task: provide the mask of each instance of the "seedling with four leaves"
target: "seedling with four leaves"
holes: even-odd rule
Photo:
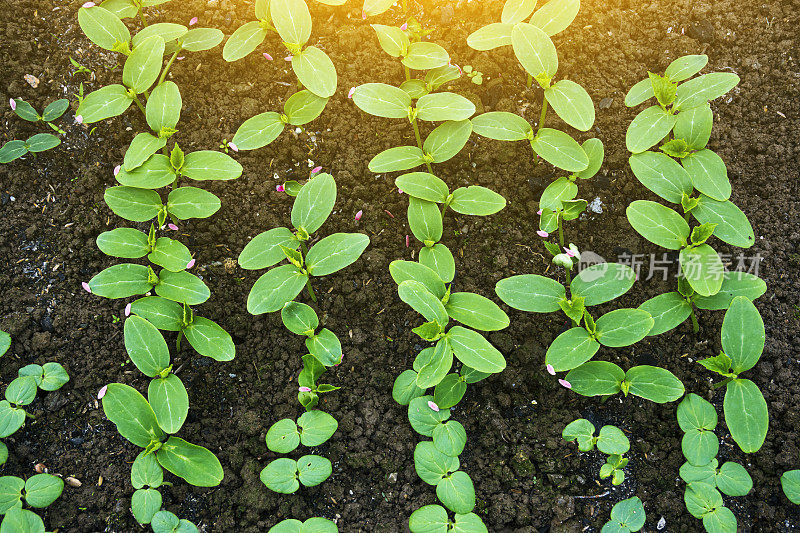
[[[12,140],[5,143],[0,150],[0,164],[9,163],[29,153],[34,154],[48,150],[60,145],[61,141],[57,136],[49,133],[38,133],[25,140]],[[65,113],[69,106],[69,101],[65,99],[57,100],[47,105],[41,116],[31,104],[20,98],[10,99],[10,104],[16,115],[25,120],[34,123],[43,122],[59,134],[66,133],[53,123]]]
[[[586,419],[577,419],[567,425],[562,432],[562,438],[569,442],[576,441],[579,451],[586,452],[592,451],[596,445],[599,451],[608,456],[606,463],[602,466],[599,472],[599,477],[604,480],[610,477],[613,485],[619,485],[624,482],[625,477],[624,468],[628,463],[628,459],[622,456],[630,450],[630,441],[620,429],[612,425],[604,425],[597,436],[593,435],[596,430],[594,425]]]

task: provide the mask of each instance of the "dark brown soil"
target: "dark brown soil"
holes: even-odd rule
[[[181,237],[197,255],[198,267],[214,296],[196,311],[217,321],[235,337],[237,358],[226,364],[200,358],[188,348],[172,357],[190,393],[191,413],[181,435],[216,452],[226,472],[221,487],[201,490],[180,482],[163,490],[165,507],[213,532],[263,532],[283,518],[321,516],[337,520],[341,531],[402,532],[413,509],[435,501],[435,494],[414,473],[412,451],[418,438],[389,394],[394,377],[409,366],[420,345],[410,329],[419,319],[398,298],[387,268],[390,260],[413,257],[406,246],[405,197],[395,193],[392,176],[375,176],[366,169],[370,158],[385,147],[414,143],[408,123],[365,116],[346,97],[348,88],[368,81],[401,82],[402,70],[381,51],[355,0],[350,9],[316,5],[313,39],[330,53],[339,73],[339,88],[322,117],[310,125],[318,141],[288,132],[266,149],[237,155],[245,170],[240,180],[207,185],[223,199],[223,209],[209,220],[183,224]],[[581,187],[581,197],[602,200],[602,214],[589,213],[568,228],[570,240],[613,261],[622,253],[661,253],[630,229],[623,211],[630,201],[647,196],[628,170],[623,133],[636,112],[623,107],[623,94],[649,70],[662,71],[671,60],[686,53],[708,53],[712,70],[733,70],[743,79],[737,89],[712,105],[717,119],[711,147],[725,158],[734,187],[733,199],[752,220],[758,240],[747,256],[761,254],[760,272],[770,289],[757,303],[768,329],[762,362],[748,374],[763,390],[771,415],[771,429],[760,453],[744,457],[720,423],[721,458],[743,462],[756,482],[751,495],[729,500],[743,531],[794,531],[800,524],[800,512],[780,492],[779,475],[799,466],[800,374],[797,363],[800,249],[797,133],[800,129],[797,6],[787,2],[660,0],[646,2],[586,0],[574,25],[556,39],[561,61],[558,75],[583,83],[597,104],[605,99],[593,133],[605,142],[607,157],[601,174]],[[62,390],[44,395],[31,406],[38,419],[7,440],[12,455],[2,473],[28,476],[40,461],[55,473],[81,480],[44,513],[49,530],[64,532],[141,532],[130,513],[130,465],[137,452],[105,418],[95,399],[99,387],[117,380],[145,390],[146,378],[126,360],[120,318],[125,304],[88,295],[79,284],[115,261],[99,252],[93,241],[99,233],[122,223],[103,203],[103,190],[114,183],[112,170],[144,121],[134,111],[91,130],[71,125],[61,148],[0,167],[0,328],[13,334],[13,346],[3,360],[2,381],[7,384],[23,364],[59,361],[73,378]],[[545,346],[566,326],[561,317],[511,313],[512,327],[488,336],[509,360],[507,370],[471,388],[454,414],[470,436],[461,463],[476,483],[478,511],[491,531],[598,531],[615,502],[635,494],[644,500],[650,532],[663,516],[669,532],[700,531],[701,525],[685,511],[678,469],[683,460],[674,404],[662,406],[631,398],[600,402],[569,393],[543,370]],[[299,370],[303,340],[282,328],[278,314],[256,318],[247,313],[244,301],[257,274],[224,268],[259,231],[287,223],[292,200],[274,190],[279,181],[306,177],[309,159],[334,175],[340,187],[336,211],[324,231],[366,231],[373,243],[357,264],[318,283],[322,320],[344,340],[345,363],[328,374],[343,389],[327,396],[321,406],[340,420],[340,430],[319,452],[334,461],[334,474],[325,484],[287,496],[271,493],[259,482],[258,473],[273,456],[265,447],[265,430],[279,417],[299,415],[294,377]],[[452,187],[476,183],[494,188],[510,200],[507,209],[492,218],[448,217],[445,243],[458,252],[456,288],[492,296],[495,282],[514,273],[543,272],[547,266],[535,231],[536,200],[553,173],[546,165],[532,166],[529,147],[474,138],[460,155],[436,170]],[[84,0],[9,0],[0,11],[2,33],[0,101],[21,96],[38,107],[76,92],[81,80],[88,91],[120,78],[115,58],[90,45],[77,26],[75,13]],[[270,40],[263,48],[279,59],[269,63],[260,54],[226,65],[219,49],[188,56],[171,71],[183,94],[184,110],[177,139],[185,150],[216,149],[249,116],[281,106],[295,81],[279,43]],[[472,96],[483,109],[522,112],[533,122],[538,116],[540,95],[524,91],[524,78],[510,52],[476,53],[464,44],[469,32],[499,17],[501,1],[430,0],[414,10],[459,64],[470,64],[485,74],[483,87],[462,79],[453,89]],[[672,370],[691,390],[720,403],[722,393],[711,388],[710,374],[693,361],[718,353],[722,312],[703,312],[698,337],[686,323],[673,332],[621,350],[604,349],[598,357],[624,365],[652,362]],[[627,482],[617,489],[597,480],[600,457],[576,452],[559,437],[565,424],[579,416],[622,426],[633,442]],[[185,0],[165,5],[152,20],[188,23],[192,16],[229,34],[252,14],[251,2]],[[655,279],[638,283],[617,305],[634,306],[672,285]],[[38,130],[3,107],[4,138],[25,138]],[[97,81],[71,73],[68,55],[96,71]],[[397,10],[369,22],[399,21]],[[27,73],[41,78],[34,90],[22,78]]]

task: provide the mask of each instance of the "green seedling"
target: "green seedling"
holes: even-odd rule
[[[282,458],[274,460],[267,465],[260,473],[260,478],[266,487],[275,492],[289,494],[296,492],[301,484],[307,487],[312,487],[320,484],[332,474],[332,464],[328,459],[314,455],[305,455],[297,460]]]
[[[303,368],[298,377],[299,392],[298,393],[298,400],[306,410],[310,410],[318,405],[321,393],[322,394],[334,391],[340,388],[330,384],[321,383],[317,384],[318,378],[328,369],[316,357],[311,354],[307,354],[302,357],[303,363]],[[301,305],[294,302],[289,302],[284,306]]]
[[[598,396],[607,397],[621,392],[626,396],[631,395],[640,397],[656,403],[667,403],[679,399],[684,393],[684,387],[680,380],[667,370],[660,367],[645,365],[634,366],[626,372],[615,364],[603,361],[589,361],[568,372],[565,378],[566,386],[578,394],[585,396]]]
[[[463,70],[464,74],[469,78],[472,83],[478,85],[482,85],[483,81],[483,73],[474,69],[471,65],[464,65]]]
[[[630,441],[620,429],[612,425],[606,425],[601,428],[598,436],[594,436],[595,428],[593,424],[585,419],[577,419],[566,426],[562,432],[562,438],[569,442],[575,441],[580,451],[587,452],[593,450],[596,445],[600,452],[608,455],[607,461],[601,468],[599,472],[600,479],[605,479],[611,477],[613,486],[619,485],[625,480],[624,468],[629,460],[621,456],[630,450]]]
[[[420,24],[414,19],[414,25],[407,23],[400,27],[388,26],[377,24],[370,25],[376,32],[381,48],[392,57],[399,58],[404,70],[406,82],[412,81],[411,70],[427,71],[448,66],[450,62],[450,57],[447,51],[439,45],[431,42],[420,40],[425,33]]]
[[[700,360],[699,364],[725,378],[716,387],[726,387],[724,403],[724,412],[726,423],[733,439],[745,453],[753,453],[759,450],[763,444],[768,430],[769,418],[767,404],[758,386],[750,380],[739,377],[741,373],[751,369],[756,365],[762,354],[765,342],[765,328],[760,314],[753,303],[746,296],[737,296],[732,301],[724,317],[721,333],[722,351],[720,355]]]
[[[11,381],[5,391],[5,399],[0,402],[0,438],[6,438],[13,434],[23,426],[27,418],[36,418],[24,409],[35,400],[38,391],[56,391],[69,381],[69,377],[66,371],[59,363],[49,362],[43,365],[33,364],[26,366],[18,370],[18,377]],[[4,463],[8,455],[7,447],[3,443],[0,447],[0,456],[3,460],[0,464]],[[4,353],[3,344],[4,338],[0,337],[0,354]],[[6,348],[10,345],[10,337],[5,338]]]
[[[632,497],[621,501],[614,505],[611,511],[610,520],[601,528],[601,533],[626,533],[635,532],[641,530],[645,523],[646,517],[643,505],[641,499],[637,497]]]
[[[36,154],[56,147],[61,144],[61,140],[55,135],[48,133],[38,133],[25,140],[12,140],[5,143],[0,150],[0,164],[6,164],[22,157],[29,153]],[[59,134],[66,134],[63,130],[57,126],[53,122],[62,116],[69,107],[69,102],[65,99],[58,100],[48,105],[40,115],[31,104],[20,98],[10,99],[10,106],[17,116],[29,122],[43,122]]]
[[[310,518],[304,522],[294,519],[290,519],[284,520],[269,529],[268,533],[338,533],[338,528],[335,523],[327,519],[318,517]]]
[[[32,476],[26,480],[15,476],[0,476],[0,493],[3,497],[0,501],[0,515],[4,515],[0,526],[3,530],[11,532],[45,532],[43,520],[34,512],[23,508],[23,504],[35,509],[42,509],[48,507],[62,494],[64,482],[60,477],[45,473]]]
[[[481,519],[477,514],[470,512],[466,514],[455,513],[454,518],[450,520],[447,510],[443,507],[439,505],[427,505],[418,509],[410,516],[408,525],[411,533],[425,533],[431,531],[450,531],[476,533],[487,533],[488,530]]]
[[[268,431],[266,437],[267,446],[272,452],[285,454],[294,451],[301,443],[305,446],[310,447],[319,446],[328,440],[335,432],[338,426],[337,422],[330,414],[317,410],[311,410],[300,416],[296,422],[290,419],[282,419],[272,425]]]
[[[188,520],[179,518],[174,514],[168,511],[160,510],[154,514],[150,523],[153,533],[198,533],[198,529],[193,523]]]
[[[93,73],[93,71],[87,67],[84,66],[79,63],[73,58],[69,55],[69,60],[72,65],[75,69],[70,74],[71,77],[78,74],[85,74],[91,76]]]

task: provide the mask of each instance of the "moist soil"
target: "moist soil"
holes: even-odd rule
[[[402,82],[402,68],[379,49],[372,29],[361,18],[359,1],[348,7],[312,6],[315,24],[312,41],[330,54],[339,74],[339,91],[305,133],[286,132],[265,149],[235,154],[245,171],[237,181],[202,184],[221,197],[223,208],[208,220],[184,222],[179,230],[213,296],[195,311],[220,323],[234,338],[238,355],[227,364],[200,357],[187,346],[172,359],[189,391],[191,410],[180,436],[215,451],[226,473],[219,488],[195,488],[169,475],[175,486],[163,488],[164,507],[196,523],[203,532],[263,532],[282,519],[323,516],[337,521],[340,531],[403,532],[413,509],[436,502],[435,491],[415,476],[412,451],[419,438],[390,394],[394,378],[410,365],[422,344],[410,331],[420,320],[398,297],[387,266],[394,259],[413,259],[415,246],[405,247],[407,196],[398,194],[391,175],[372,175],[366,164],[385,147],[415,143],[408,123],[364,115],[347,97],[348,88],[364,82]],[[628,224],[624,210],[633,199],[651,198],[626,166],[625,129],[637,111],[623,106],[625,91],[652,70],[660,73],[676,57],[694,52],[710,55],[709,70],[734,71],[742,78],[738,88],[712,104],[716,121],[710,147],[725,159],[734,190],[732,200],[748,215],[756,231],[756,244],[744,254],[755,259],[769,289],[757,303],[766,324],[766,347],[760,363],[747,374],[762,390],[770,408],[770,431],[760,452],[745,456],[730,439],[721,416],[722,393],[696,360],[719,353],[722,312],[700,311],[701,333],[694,335],[688,322],[671,332],[623,349],[602,349],[597,358],[623,365],[656,364],[675,372],[689,390],[712,400],[719,408],[720,459],[742,462],[755,480],[749,496],[725,500],[738,517],[740,531],[796,531],[800,513],[780,492],[780,473],[799,466],[800,371],[795,347],[799,344],[800,191],[798,185],[800,71],[797,44],[798,10],[787,2],[585,0],[572,28],[555,38],[560,58],[559,75],[584,85],[599,108],[595,128],[579,138],[598,136],[607,147],[604,167],[594,179],[580,183],[580,196],[601,206],[568,226],[568,240],[605,258],[664,252],[639,237]],[[127,359],[122,335],[124,303],[91,296],[80,284],[116,260],[103,255],[93,242],[99,233],[126,224],[107,209],[102,195],[134,134],[147,126],[135,110],[91,128],[73,123],[75,103],[60,122],[68,132],[60,148],[0,167],[0,327],[14,336],[0,375],[5,386],[23,365],[56,360],[66,367],[72,380],[59,391],[40,395],[30,409],[38,417],[6,441],[12,454],[2,474],[30,476],[39,462],[52,473],[80,480],[43,513],[48,529],[63,532],[144,532],[130,514],[130,466],[139,449],[119,436],[95,399],[102,385],[121,381],[145,391],[147,380]],[[542,366],[547,345],[568,326],[562,315],[539,316],[508,310],[512,326],[488,336],[509,361],[505,371],[471,387],[452,415],[465,426],[469,440],[460,464],[476,483],[477,511],[491,531],[543,532],[599,531],[615,502],[637,494],[645,503],[648,531],[701,531],[701,524],[684,510],[677,404],[658,405],[632,397],[600,401],[579,396],[559,386]],[[325,483],[287,496],[268,491],[259,480],[259,471],[274,457],[263,439],[271,422],[300,414],[295,381],[304,351],[302,339],[283,329],[278,313],[254,318],[244,308],[248,292],[259,273],[242,271],[234,261],[246,243],[261,231],[287,223],[292,199],[274,189],[287,179],[303,179],[316,164],[334,175],[340,188],[335,210],[322,232],[363,231],[372,243],[355,265],[316,282],[321,320],[344,340],[344,363],[326,373],[326,380],[343,387],[320,403],[341,423],[332,440],[314,451],[332,460],[334,473]],[[453,288],[493,296],[495,282],[514,273],[547,273],[545,253],[535,234],[538,195],[556,174],[547,164],[535,166],[526,143],[501,143],[474,136],[458,156],[434,169],[452,188],[473,183],[495,189],[510,201],[504,211],[488,218],[447,215],[445,242],[456,253],[458,273]],[[77,26],[76,13],[83,1],[9,0],[0,12],[2,26],[0,101],[21,96],[39,108],[56,99],[119,81],[118,58],[91,45]],[[219,48],[179,60],[169,75],[181,88],[184,105],[178,140],[184,150],[215,149],[248,117],[281,107],[296,85],[281,44],[273,39],[243,61],[225,64]],[[468,33],[499,18],[501,1],[433,1],[413,4],[413,11],[460,66],[468,64],[485,74],[481,87],[463,77],[451,87],[474,100],[479,111],[501,110],[519,113],[536,123],[542,94],[525,89],[524,76],[509,49],[480,53],[465,46]],[[598,478],[600,455],[579,453],[559,436],[565,424],[578,417],[621,426],[632,442],[626,482],[617,488]],[[185,0],[155,8],[150,20],[188,23],[192,16],[229,34],[252,16],[252,2]],[[598,312],[637,304],[674,286],[675,279],[648,278],[647,259],[638,284],[623,298]],[[3,105],[3,141],[47,130],[21,121]],[[398,7],[367,22],[401,23]],[[71,75],[70,56],[95,73]],[[715,242],[736,267],[740,251]],[[27,73],[41,80],[35,89],[23,79]],[[551,114],[547,124],[569,130]]]

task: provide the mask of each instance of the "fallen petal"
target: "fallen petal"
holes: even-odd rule
[[[98,400],[102,399],[105,395],[107,391],[107,385],[104,386],[100,388],[98,392],[97,397]]]
[[[543,212],[541,209],[537,211],[537,215],[542,215],[542,211]]]
[[[410,246],[410,239],[409,235],[406,235],[405,238],[405,244],[407,248]]]
[[[280,184],[279,184],[277,185],[276,186],[276,191],[280,192],[284,192],[285,190],[285,189],[284,185]]]
[[[17,103],[16,102],[12,97],[9,101],[10,106],[13,112],[14,111],[15,111],[17,107]]]
[[[362,218],[363,212],[364,211],[360,210],[356,213],[355,217],[355,221],[359,221]]]
[[[352,99],[353,96],[355,91],[355,87],[351,87],[348,93],[348,98]]]
[[[87,9],[95,6],[96,4],[95,2],[89,1],[90,2],[85,2],[82,6],[82,7]]]
[[[297,389],[301,392],[311,392],[311,388],[303,386],[302,386]]]
[[[398,188],[398,194],[403,194],[403,190]]]
[[[186,269],[191,269],[195,264],[196,261],[193,257],[188,263],[186,267]]]
[[[273,57],[268,53],[264,52],[266,53],[263,53],[264,58],[270,61],[273,61]]]
[[[314,175],[318,173],[322,170],[322,166],[317,166],[311,170],[311,174]]]
[[[551,364],[547,364],[546,366],[547,370],[550,375],[556,375],[556,373],[553,366]]]
[[[185,59],[185,56],[178,56],[176,59],[180,61]]]
[[[436,403],[432,401],[428,401],[428,404],[429,408],[436,412],[439,412],[440,410],[440,409]]]
[[[537,230],[536,234],[543,238],[547,238],[549,235],[549,233],[545,231],[541,230]]]
[[[284,58],[285,61],[290,62],[292,61],[293,57],[292,55],[289,55]]]
[[[178,226],[172,223],[169,223],[168,226],[169,229],[173,231],[177,231],[179,230]]]
[[[75,122],[79,124],[82,124],[83,122],[83,117],[80,115],[76,115],[75,118]]]
[[[228,142],[228,147],[234,151],[234,152],[238,152],[239,150],[237,145],[232,142]]]
[[[114,169],[113,173],[115,177],[116,176],[118,175],[121,169],[121,166],[119,165],[117,165]]]
[[[366,12],[362,10],[362,19],[365,20],[367,19],[367,15]]]
[[[82,282],[81,284],[84,290],[91,294],[92,292],[90,287],[88,283],[86,282]]]
[[[564,250],[567,256],[571,257],[575,257],[575,252],[566,247],[564,247]]]
[[[408,23],[406,22],[401,25],[400,28],[402,31],[406,31],[408,28]]]
[[[568,389],[571,389],[572,387],[571,383],[564,379],[560,379],[558,380],[559,384]]]
[[[131,303],[128,303],[125,308],[124,313],[127,318],[130,315],[131,311]]]
[[[190,20],[189,25],[190,27],[198,22],[198,17],[194,17]]]

